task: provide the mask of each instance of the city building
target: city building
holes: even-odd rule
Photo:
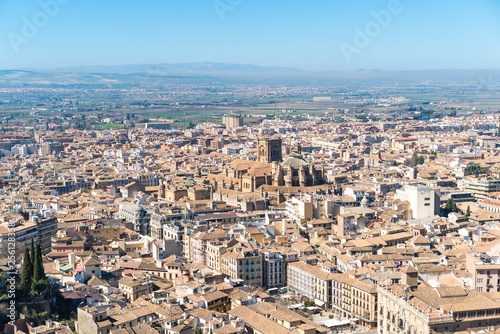
[[[404,189],[400,189],[396,190],[395,198],[400,200],[409,202],[411,207],[413,219],[429,218],[439,214],[440,210],[440,195],[439,190],[431,188],[419,183],[413,183],[405,186]]]

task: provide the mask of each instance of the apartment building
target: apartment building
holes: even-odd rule
[[[288,289],[296,293],[309,299],[314,300],[317,305],[321,307],[330,308],[332,304],[332,280],[336,271],[335,265],[328,261],[315,266],[300,261],[288,264],[287,281]]]
[[[375,328],[377,325],[377,285],[373,284],[369,279],[356,279],[351,286],[351,311],[354,318],[358,318],[361,325],[370,328]]]
[[[243,126],[243,119],[241,115],[230,114],[228,115],[223,115],[223,123],[227,130],[228,129],[234,129]]]
[[[271,250],[266,250],[263,254],[263,286],[269,288],[279,288],[283,287],[284,283],[283,276],[283,257],[280,252]]]
[[[489,193],[496,192],[500,191],[500,179],[496,179],[491,177],[487,177],[477,178],[472,176],[468,176],[463,178],[462,183],[462,190],[472,193],[476,198],[487,198]]]
[[[227,274],[231,279],[240,280],[246,285],[259,286],[263,286],[262,261],[262,256],[260,252],[250,247],[237,246],[231,251],[224,253],[221,260],[221,269],[222,273]]]
[[[152,291],[152,283],[149,278],[139,277],[130,277],[126,276],[121,278],[118,282],[118,287],[123,295],[124,295],[129,302],[133,302],[135,300],[140,297],[149,295]]]
[[[29,247],[33,238],[35,243],[39,241],[39,236],[38,227],[36,223],[31,221],[25,221],[19,217],[15,217],[9,215],[5,216],[2,216],[0,220],[0,241],[6,243],[13,234],[17,243],[23,246]]]
[[[472,274],[472,288],[479,292],[500,292],[500,260],[498,256],[491,256],[486,253],[468,253],[466,256],[466,270]],[[495,247],[493,247],[491,252],[495,252]]]
[[[286,212],[290,218],[297,222],[303,222],[313,218],[313,205],[312,196],[306,195],[302,197],[293,197],[286,202]]]
[[[207,266],[207,257],[209,254],[207,251],[207,247],[209,242],[221,242],[227,239],[227,232],[220,230],[216,230],[211,233],[203,232],[197,232],[193,234],[185,234],[184,239],[184,253],[188,260],[194,262],[201,263]],[[211,261],[211,265],[216,267],[215,260],[212,256]],[[210,251],[210,255],[214,255],[215,249],[211,248]]]
[[[44,254],[51,252],[51,243],[52,237],[56,235],[57,231],[57,227],[58,219],[54,216],[52,217],[44,218],[32,217],[32,220],[36,223],[37,227],[38,237],[41,248]]]
[[[226,252],[228,248],[227,244],[219,241],[207,241],[206,253],[207,267],[221,272],[221,258],[222,254]]]

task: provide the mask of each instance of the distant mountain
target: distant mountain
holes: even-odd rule
[[[172,74],[191,75],[240,74],[250,74],[280,72],[301,72],[301,70],[294,68],[273,66],[269,67],[251,65],[208,62],[200,62],[198,63],[179,63],[145,64],[121,65],[107,66],[103,65],[91,66],[77,66],[56,68],[48,70],[51,72],[86,73],[106,73],[123,74],[144,73],[156,75],[168,75]]]
[[[169,64],[148,65],[144,64],[132,65],[102,66],[79,66],[42,70],[0,70],[0,84],[13,85],[94,85],[109,87],[156,87],[163,84],[209,84],[213,85],[244,84],[329,85],[333,84],[342,85],[368,86],[382,82],[389,84],[434,83],[466,82],[476,86],[485,86],[490,89],[499,85],[500,70],[455,70],[407,71],[390,71],[366,70],[327,72],[307,72],[295,68],[279,67],[265,67],[252,65],[230,64],[205,62],[203,63]]]
[[[0,70],[0,83],[12,85],[20,84],[43,85],[93,85],[98,84],[110,86],[115,85],[134,85],[148,83],[188,83],[211,80],[209,76],[181,75],[167,75],[143,73],[130,74],[110,73],[61,72],[49,71],[6,70],[5,70]]]

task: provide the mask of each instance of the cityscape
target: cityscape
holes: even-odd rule
[[[431,19],[452,2],[360,1],[359,8],[344,1],[324,7],[336,11],[331,33],[336,52],[330,55],[307,45],[327,34],[314,35],[325,15],[315,3],[308,7],[295,1],[266,5],[241,1],[192,1],[198,6],[188,9],[186,3],[152,3],[142,5],[126,0],[108,3],[44,0],[30,5],[0,5],[11,13],[5,22],[4,55],[0,56],[0,334],[317,334],[344,333],[467,334],[500,334],[500,63],[483,48],[472,60],[469,51],[456,52],[474,43],[498,51],[484,35],[498,37],[500,8],[496,2],[460,2],[454,10],[458,18],[476,15],[485,19],[463,35],[462,30],[426,32],[439,26]],[[411,42],[397,38],[404,33],[419,47],[429,43],[433,56],[411,55]],[[281,12],[293,17],[303,15],[310,29],[300,33]],[[426,9],[430,26],[415,34],[413,22]],[[96,27],[80,26],[83,14],[93,15]],[[176,34],[166,28],[185,20],[187,24]],[[246,26],[259,13],[263,27]],[[308,18],[314,8],[317,19]],[[458,34],[465,40],[455,44]]]

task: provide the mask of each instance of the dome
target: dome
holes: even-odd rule
[[[288,156],[287,160],[282,163],[281,165],[284,166],[289,166],[294,167],[305,166],[309,165],[308,162],[307,162],[303,159],[301,154],[295,151]]]
[[[192,177],[188,177],[184,183],[184,186],[190,187],[191,186],[195,186],[196,184],[196,183]]]

